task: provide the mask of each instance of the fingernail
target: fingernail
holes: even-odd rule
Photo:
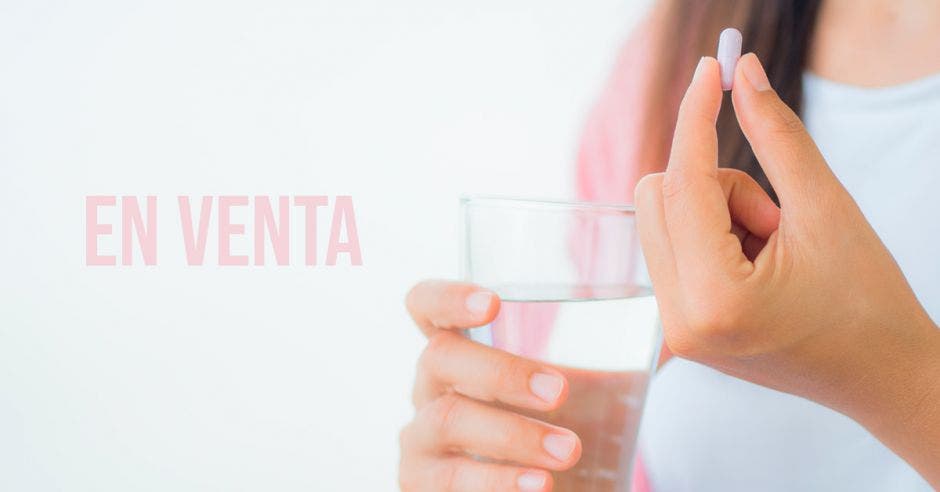
[[[741,55],[742,41],[742,34],[736,29],[732,28],[728,28],[721,31],[716,57],[720,67],[721,81],[722,89],[726,91],[732,89],[735,67]]]
[[[545,475],[543,473],[533,472],[525,472],[517,478],[517,485],[520,491],[528,492],[529,491],[541,491],[545,487],[546,481]]]
[[[551,456],[560,461],[567,461],[570,457],[575,448],[577,442],[575,437],[571,435],[555,434],[548,434],[543,439],[543,447]]]
[[[760,92],[772,89],[765,71],[755,54],[750,53],[741,59],[742,70],[745,78],[755,90]]]
[[[697,80],[702,72],[703,72],[703,68],[705,64],[705,61],[706,57],[702,56],[704,57],[701,57],[698,63],[694,72],[692,80],[693,82]]]
[[[493,301],[494,294],[486,291],[478,291],[468,296],[465,301],[466,307],[470,313],[476,316],[484,316],[488,312]]]
[[[562,378],[555,375],[543,373],[535,373],[530,377],[529,386],[532,392],[541,399],[548,403],[554,403],[560,395],[564,386],[564,382]]]

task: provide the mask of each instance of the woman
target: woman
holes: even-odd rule
[[[635,202],[644,250],[660,306],[668,349],[651,388],[639,444],[643,462],[637,467],[651,490],[929,490],[940,485],[940,332],[931,318],[940,317],[940,262],[935,256],[940,238],[940,174],[934,149],[940,134],[940,4],[931,1],[829,0],[781,2],[661,1],[627,45],[610,84],[590,120],[579,160],[578,188],[583,200]],[[471,343],[449,330],[481,325],[495,318],[500,302],[488,291],[462,283],[422,282],[406,299],[410,313],[431,340],[421,360],[414,394],[416,418],[402,433],[401,485],[404,490],[551,490],[551,471],[568,469],[577,461],[581,443],[572,432],[519,416],[513,409],[546,410],[559,406],[566,396],[567,382],[551,368]],[[743,31],[747,54],[738,63],[731,97],[722,98],[716,61],[699,57],[713,52],[719,31],[729,25]],[[511,464],[497,464],[469,459],[456,449]],[[647,78],[635,67],[654,67]]]

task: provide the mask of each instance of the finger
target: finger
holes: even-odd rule
[[[678,329],[686,324],[681,309],[674,308],[683,301],[671,242],[665,220],[663,188],[664,177],[663,173],[649,174],[641,179],[635,191],[635,198],[637,209],[637,225],[648,270],[652,279],[664,332],[664,345],[657,365],[663,365],[673,354],[675,347],[679,347],[678,353],[688,353],[680,346],[687,341],[684,330]]]
[[[761,63],[753,53],[748,53],[740,59],[737,65],[732,100],[739,124],[761,166],[775,190],[785,211],[789,205],[812,203],[815,197],[824,196],[831,187],[838,182],[797,115],[780,99],[770,85]],[[787,213],[799,212],[787,210]]]
[[[546,471],[499,464],[486,463],[463,457],[450,457],[441,459],[436,459],[427,463],[418,463],[403,471],[400,477],[400,484],[403,492],[474,492],[485,491],[508,492],[544,492],[552,490],[553,482],[551,474]]]
[[[718,63],[713,57],[702,57],[697,67],[692,80],[681,102],[677,119],[667,172],[676,177],[686,176],[694,180],[707,179],[706,183],[713,184],[717,173],[717,153],[718,147],[716,126],[716,121],[721,105],[722,96]]]
[[[716,120],[720,109],[722,95],[718,63],[713,58],[703,57],[680,106],[669,162],[663,183],[665,221],[669,233],[678,273],[697,278],[711,278],[717,273],[737,272],[735,267],[748,262],[740,252],[739,243],[731,233],[731,220],[726,199],[718,180]]]
[[[718,177],[724,194],[726,198],[732,222],[743,227],[749,234],[765,240],[776,230],[779,224],[780,210],[768,195],[753,178],[743,171],[732,169],[720,169]]]
[[[638,182],[634,192],[637,226],[643,253],[658,301],[662,303],[676,298],[677,280],[676,267],[669,234],[665,223],[663,189],[664,173],[647,174]],[[668,324],[667,320],[663,320],[664,325]]]
[[[543,411],[555,409],[567,398],[568,386],[565,378],[560,372],[546,365],[477,343],[453,333],[442,331],[433,337],[419,359],[419,368],[414,393],[415,407],[420,407],[450,390],[481,401],[498,401],[515,407]]]
[[[495,317],[499,309],[499,299],[495,294],[478,286],[469,283],[430,280],[421,282],[412,288],[406,298],[407,309],[416,323],[427,336],[431,336],[439,329],[469,328],[486,324]]]
[[[752,234],[742,226],[735,223],[733,223],[731,232],[736,236],[741,244],[741,249],[745,256],[749,261],[754,262],[759,254],[763,249],[767,242],[767,239]]]
[[[574,465],[580,457],[581,443],[577,436],[569,430],[555,426],[506,410],[498,408],[455,394],[449,394],[436,400],[422,409],[411,424],[415,447],[432,453],[461,452],[494,460],[554,470],[564,470]]]
[[[744,172],[734,169],[719,169],[719,180],[726,197],[732,220],[731,232],[737,237],[741,245],[741,249],[747,259],[753,263],[766,244],[769,238],[779,226],[780,210],[767,194],[754,179]]]

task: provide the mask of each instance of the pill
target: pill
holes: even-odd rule
[[[737,62],[740,57],[742,48],[742,34],[737,29],[731,28],[726,28],[720,34],[716,58],[720,65],[721,85],[723,90],[731,90],[733,85],[735,67]]]

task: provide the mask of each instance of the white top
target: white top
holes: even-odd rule
[[[640,449],[655,492],[692,491],[931,491],[930,486],[909,466],[848,417],[806,400],[742,381],[695,363],[674,359],[666,364],[655,378],[649,394],[640,437]],[[867,89],[835,83],[807,73],[804,77],[804,121],[838,178],[848,189],[903,270],[918,297],[935,321],[940,321],[940,121],[940,74],[895,87]]]

